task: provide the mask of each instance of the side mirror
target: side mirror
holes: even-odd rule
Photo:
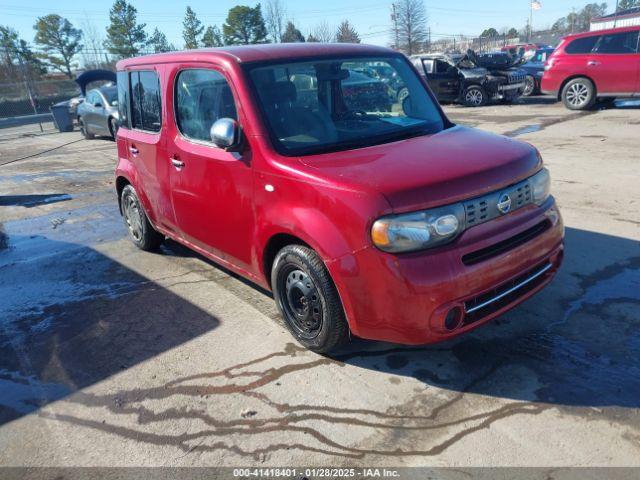
[[[220,118],[210,127],[210,136],[213,143],[218,147],[228,151],[237,150],[240,145],[240,128],[237,122],[230,118]]]
[[[96,102],[95,104],[94,102],[94,107],[98,108],[102,107],[102,103],[100,102]]]

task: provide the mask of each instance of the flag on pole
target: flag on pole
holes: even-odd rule
[[[531,3],[531,8],[534,10],[540,10],[542,7],[541,2],[538,0],[532,0]]]

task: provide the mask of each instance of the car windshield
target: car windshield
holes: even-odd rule
[[[444,120],[437,106],[414,71],[401,56],[386,57],[344,58],[249,66],[249,73],[276,150],[285,155],[301,155],[363,147],[438,132],[444,128]]]

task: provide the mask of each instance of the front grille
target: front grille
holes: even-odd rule
[[[524,82],[525,78],[525,75],[520,73],[513,73],[509,75],[508,76],[508,83],[511,84],[519,83]]]
[[[516,210],[532,202],[531,188],[527,179],[509,187],[480,197],[463,202],[465,210],[466,224],[467,228],[480,224],[502,215],[497,206],[499,198],[504,194],[508,194],[511,199],[511,207],[510,211]]]
[[[502,241],[490,246],[467,254],[462,257],[462,262],[466,265],[473,265],[489,259],[499,255],[526,243],[544,232],[550,228],[551,223],[547,218],[541,222],[528,229]]]
[[[546,262],[529,270],[516,278],[497,287],[488,292],[466,301],[464,305],[465,313],[464,324],[467,325],[475,322],[491,314],[512,303],[519,298],[530,292],[542,284],[546,280],[553,264]]]

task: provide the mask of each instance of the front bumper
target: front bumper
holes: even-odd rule
[[[562,262],[564,226],[552,197],[542,207],[530,205],[510,214],[468,229],[452,244],[431,250],[399,255],[386,254],[372,246],[340,258],[330,264],[329,269],[336,283],[353,333],[359,337],[408,344],[421,344],[437,342],[459,335],[487,322],[517,305],[543,288],[551,281]],[[444,321],[453,308],[460,313],[460,320],[452,330]],[[524,239],[519,244],[513,239]]]

